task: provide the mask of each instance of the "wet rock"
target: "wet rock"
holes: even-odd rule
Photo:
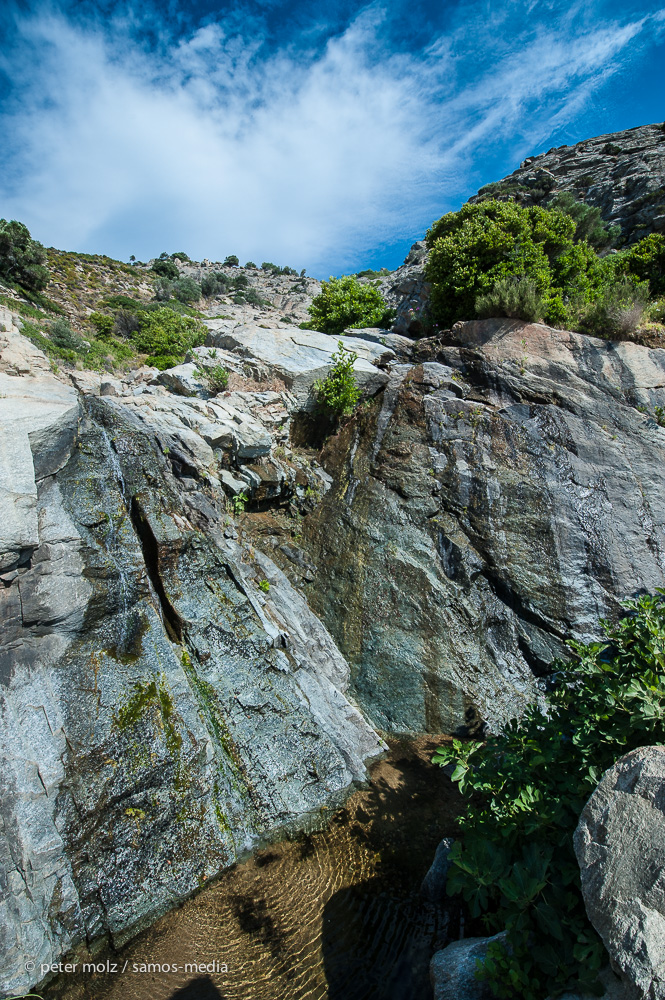
[[[149,385],[143,395],[85,396],[81,427],[66,422],[80,411],[76,392],[42,367],[29,376],[2,375],[13,383],[11,397],[2,398],[6,468],[16,471],[6,509],[20,513],[6,541],[11,557],[0,587],[0,811],[0,992],[24,992],[33,982],[24,962],[52,963],[79,944],[107,937],[117,946],[262,841],[321,822],[322,811],[342,803],[355,782],[366,780],[365,759],[383,751],[383,744],[346,697],[348,667],[329,634],[275,566],[237,542],[213,474],[218,462],[202,431],[225,420],[239,442],[248,424],[270,437],[252,415]],[[258,574],[271,582],[268,596],[257,585]]]
[[[580,867],[582,891],[588,916],[603,941],[615,969],[620,971],[631,996],[658,1000],[665,997],[665,907],[663,889],[665,882],[665,748],[658,746],[635,749],[618,760],[605,774],[584,808],[574,836],[575,851]]]
[[[484,958],[491,943],[499,941],[504,937],[504,933],[485,938],[470,938],[452,942],[445,948],[435,953],[430,964],[430,976],[433,992],[433,1000],[492,1000],[494,994],[487,983],[478,980],[475,976],[478,961]]]
[[[440,902],[445,897],[447,878],[450,865],[449,855],[454,842],[454,838],[443,838],[437,847],[432,865],[426,874],[421,885],[421,895],[426,899],[434,903]]]
[[[381,402],[352,419],[323,449],[324,464],[335,483],[304,523],[304,540],[317,573],[307,595],[351,663],[353,695],[377,727],[388,731],[468,732],[519,715],[537,692],[537,676],[547,673],[554,657],[566,654],[566,636],[588,641],[597,636],[600,619],[617,617],[620,601],[640,589],[650,591],[665,584],[665,432],[653,419],[654,407],[665,405],[665,352],[512,321],[486,321],[458,324],[446,337],[417,343],[418,364],[393,366]]]

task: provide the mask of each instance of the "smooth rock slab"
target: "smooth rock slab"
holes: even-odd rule
[[[621,758],[605,774],[583,810],[574,837],[575,850],[581,872],[581,885],[588,916],[603,941],[612,961],[635,991],[635,996],[658,1000],[665,998],[665,747],[648,747],[635,750]]]

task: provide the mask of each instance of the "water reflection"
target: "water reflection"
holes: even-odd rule
[[[45,1000],[232,1000],[426,1000],[431,996],[427,968],[433,950],[459,935],[458,916],[422,899],[418,890],[441,837],[454,835],[459,798],[449,780],[428,761],[440,739],[430,736],[415,742],[393,742],[390,756],[374,765],[370,787],[356,792],[344,808],[334,815],[327,830],[276,843],[235,868],[111,956],[111,960],[128,969],[127,974],[60,977],[45,990]],[[177,972],[154,969],[143,975],[130,974],[134,962],[177,965]],[[228,972],[199,968],[185,973],[185,963],[226,963]]]

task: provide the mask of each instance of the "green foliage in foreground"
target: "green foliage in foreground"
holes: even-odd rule
[[[333,366],[325,379],[315,382],[313,386],[320,408],[335,416],[350,415],[357,405],[361,394],[358,388],[353,371],[354,364],[358,356],[355,352],[346,350],[341,339],[338,343],[338,351],[332,355]]]
[[[313,319],[304,326],[332,335],[338,335],[348,328],[379,327],[388,328],[394,314],[388,307],[382,295],[376,288],[360,282],[352,276],[346,276],[339,278],[331,277],[328,282],[322,282],[321,293],[314,299],[308,309]]]
[[[625,269],[639,280],[649,282],[649,288],[652,295],[665,295],[665,235],[658,233],[653,233],[639,241],[624,255]]]
[[[548,698],[547,714],[534,706],[483,744],[454,742],[452,748],[440,748],[433,759],[438,764],[456,763],[452,777],[468,800],[461,822],[463,838],[453,846],[447,891],[462,894],[474,917],[482,916],[490,932],[508,929],[508,947],[494,946],[479,972],[499,997],[537,1000],[573,988],[575,992],[600,992],[595,977],[607,958],[600,940],[586,918],[572,838],[581,810],[605,770],[624,754],[637,747],[665,743],[665,591],[625,603],[628,614],[615,627],[604,623],[605,641],[588,645],[570,642],[575,659],[557,665],[556,683]]]
[[[31,238],[28,228],[16,220],[8,221],[0,218],[0,278],[34,292],[38,292],[47,286],[49,279],[49,273],[45,265],[46,253],[42,245]]]

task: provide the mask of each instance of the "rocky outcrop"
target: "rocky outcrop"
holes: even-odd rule
[[[476,978],[478,963],[486,957],[489,945],[500,942],[504,935],[498,934],[493,937],[481,938],[468,938],[453,942],[443,949],[435,953],[430,963],[430,977],[434,1000],[492,1000],[494,994],[488,983]]]
[[[469,732],[486,723],[495,728],[537,695],[537,677],[548,672],[554,657],[566,654],[565,638],[595,639],[600,619],[617,615],[620,601],[637,590],[651,590],[665,583],[665,431],[657,421],[655,407],[665,405],[665,352],[627,343],[614,343],[512,320],[459,323],[447,336],[419,343],[420,364],[393,365],[382,399],[349,422],[324,450],[324,463],[334,482],[318,507],[304,522],[304,535],[316,574],[306,593],[351,664],[353,692],[376,727],[389,731]]]
[[[33,979],[24,962],[53,963],[80,944],[105,938],[119,944],[256,845],[284,831],[315,824],[366,776],[364,760],[382,751],[381,741],[345,695],[350,671],[329,633],[271,560],[238,537],[221,476],[241,477],[248,495],[267,496],[270,488],[296,491],[299,468],[283,448],[283,479],[270,460],[271,432],[289,413],[279,392],[230,392],[218,400],[182,396],[152,383],[154,370],[124,381],[73,373],[71,381],[53,373],[45,358],[5,322],[0,359],[3,476],[0,683],[1,754],[0,771],[0,993],[25,991]]]
[[[665,906],[663,888],[665,884],[665,747],[647,747],[632,751],[616,762],[605,774],[583,810],[574,838],[575,849],[581,872],[581,885],[588,917],[601,937],[615,968],[621,972],[632,997],[659,1000],[665,997]]]
[[[577,199],[600,209],[602,218],[608,223],[620,225],[623,242],[630,244],[653,232],[665,232],[665,129],[663,125],[651,124],[592,138],[570,146],[561,146],[524,160],[518,169],[502,180],[488,185],[468,201],[473,203],[486,198],[511,199],[523,205],[544,204],[558,192],[571,191]]]

